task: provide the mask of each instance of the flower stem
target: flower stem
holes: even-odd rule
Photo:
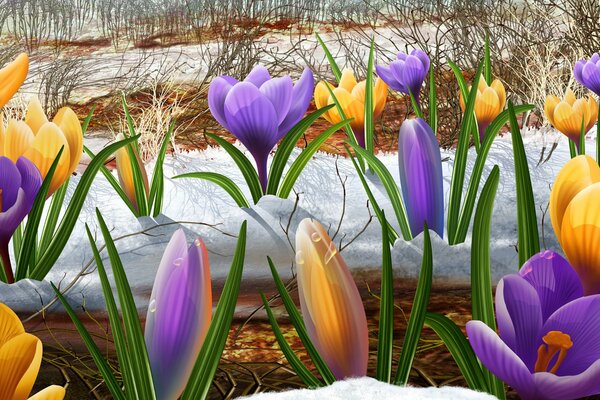
[[[0,255],[4,269],[5,275],[6,275],[7,283],[11,284],[15,282],[13,273],[10,259],[8,243],[1,242],[0,245]]]
[[[267,165],[267,157],[261,158],[263,157],[255,157],[255,161],[257,166],[257,170],[263,194],[266,194],[268,178]]]

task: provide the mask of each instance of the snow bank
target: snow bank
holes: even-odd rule
[[[91,189],[71,238],[54,268],[43,283],[25,281],[10,288],[0,284],[0,301],[19,310],[36,310],[53,298],[49,284],[50,280],[67,291],[67,297],[76,305],[85,302],[88,309],[104,309],[104,302],[84,227],[86,223],[100,237],[94,210],[99,208],[111,229],[141,308],[145,308],[161,255],[172,233],[182,227],[191,242],[195,236],[202,236],[209,250],[213,280],[222,281],[227,274],[241,221],[248,220],[248,242],[244,278],[246,282],[258,278],[269,278],[266,256],[273,258],[283,276],[290,276],[294,260],[294,232],[299,222],[306,217],[316,218],[329,230],[350,267],[356,270],[380,268],[381,259],[381,230],[373,211],[367,208],[367,197],[349,159],[319,153],[311,161],[298,180],[295,188],[298,194],[297,205],[293,194],[286,200],[268,196],[249,209],[239,209],[223,190],[210,182],[194,179],[169,179],[174,175],[195,171],[214,171],[227,175],[248,194],[243,178],[226,153],[218,148],[210,148],[204,151],[178,154],[165,160],[165,194],[163,214],[156,218],[135,218],[102,176],[98,175]],[[494,164],[499,164],[501,175],[493,213],[491,251],[493,281],[517,270],[516,194],[511,140],[508,136],[497,138],[490,152],[483,177],[486,178]],[[559,170],[569,158],[567,141],[562,137],[550,160],[537,165],[546,136],[535,130],[524,135],[540,225],[549,197],[550,186]],[[432,233],[435,281],[468,284],[470,280],[470,236],[464,244],[452,247]],[[394,271],[398,277],[416,277],[421,263],[422,235],[409,242],[398,240],[393,249]],[[370,176],[375,197],[391,219],[395,214],[376,176]],[[542,244],[548,248],[559,250],[550,222],[546,216]],[[398,180],[397,154],[378,154],[379,158]],[[452,153],[443,152],[446,199],[447,203],[452,163]],[[471,149],[468,168],[472,167],[476,155]],[[68,196],[72,193],[78,180],[77,176],[72,181]],[[93,147],[98,147],[98,142],[87,141]],[[594,148],[591,141],[587,148]],[[545,155],[551,146],[549,142]]]
[[[401,387],[384,383],[371,378],[366,377],[337,382],[329,386],[315,390],[305,389],[293,390],[277,393],[262,393],[240,399],[247,400],[318,400],[322,399],[339,400],[442,400],[452,399],[457,400],[492,400],[497,398],[491,395],[457,387],[427,388]]]

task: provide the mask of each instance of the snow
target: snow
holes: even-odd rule
[[[288,200],[267,196],[248,209],[239,209],[223,190],[212,183],[195,179],[170,179],[174,175],[195,171],[211,171],[225,173],[250,197],[242,176],[225,152],[219,148],[177,154],[165,160],[165,193],[163,213],[156,218],[135,218],[100,173],[93,183],[74,231],[60,258],[44,282],[23,281],[11,286],[0,284],[0,300],[19,311],[34,311],[54,298],[49,282],[57,284],[74,306],[85,303],[88,310],[104,310],[104,301],[85,231],[85,223],[100,238],[95,212],[97,206],[106,220],[121,256],[140,308],[146,308],[156,271],[166,244],[176,229],[183,228],[190,242],[197,236],[202,236],[209,250],[212,280],[222,282],[227,275],[241,222],[248,220],[248,237],[244,281],[247,285],[255,279],[271,279],[266,260],[267,255],[273,259],[283,277],[289,277],[294,266],[294,232],[299,222],[306,217],[316,218],[327,228],[348,264],[354,271],[379,269],[381,264],[381,229],[372,211],[367,208],[367,196],[349,159],[318,153],[309,163],[297,181],[298,203],[296,207],[294,193]],[[498,164],[501,172],[497,196],[494,207],[490,245],[493,281],[517,270],[516,194],[511,140],[509,135],[495,139],[482,178],[486,178],[494,164]],[[549,197],[550,186],[559,170],[569,158],[566,138],[557,137],[559,144],[549,161],[538,165],[541,150],[545,139],[549,150],[553,139],[545,132],[527,131],[524,136],[540,226]],[[470,284],[470,236],[462,245],[450,246],[432,232],[435,283]],[[421,235],[409,242],[397,241],[392,251],[394,271],[398,279],[416,278],[420,268],[423,240]],[[393,225],[397,226],[392,208],[375,176],[369,176],[375,196]],[[542,247],[560,250],[547,216],[544,221]],[[397,154],[378,154],[379,158],[398,180]],[[448,195],[452,163],[452,152],[443,151],[446,199]],[[87,144],[96,149],[105,144],[97,139],[88,139]],[[467,175],[475,160],[474,149],[470,151]],[[71,195],[79,178],[73,177],[67,198]],[[595,148],[595,142],[589,141],[588,149]],[[336,176],[336,162],[340,177]]]
[[[368,377],[340,381],[320,389],[300,389],[277,393],[277,392],[255,394],[241,399],[246,400],[316,400],[320,399],[341,400],[378,400],[382,399],[393,400],[445,400],[449,399],[458,400],[492,400],[497,398],[492,395],[458,387],[426,388],[403,387],[387,384]]]

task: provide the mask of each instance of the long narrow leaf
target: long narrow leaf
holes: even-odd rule
[[[67,191],[70,180],[68,178],[52,196],[49,209],[43,227],[42,235],[39,246],[39,249],[43,250],[47,247],[55,231],[56,227]]]
[[[95,343],[91,336],[70,305],[53,283],[51,283],[52,287],[61,303],[62,303],[69,316],[72,320],[78,332],[91,355],[99,371],[114,399],[121,400],[125,400],[126,398],[111,369],[111,368],[103,357],[102,353]]]
[[[515,163],[515,171],[517,198],[518,238],[518,246],[519,268],[532,256],[540,251],[538,228],[536,211],[529,169],[525,151],[513,104],[509,100],[508,107],[510,118],[513,151]]]
[[[488,86],[492,84],[492,71],[491,58],[489,42],[489,36],[487,32],[485,37],[484,54],[484,74],[485,80]]]
[[[435,70],[432,64],[429,71],[429,124],[435,134],[437,135],[437,95],[435,81]]]
[[[266,194],[276,195],[283,172],[293,150],[300,138],[313,123],[321,116],[335,106],[333,103],[317,110],[311,113],[305,117],[288,132],[282,140],[277,149],[271,163],[268,176],[268,181]]]
[[[90,123],[93,116],[94,110],[95,112],[96,105],[94,104],[91,108],[87,115],[84,119],[82,125],[82,135],[86,135],[84,134],[86,133]]]
[[[482,369],[476,356],[467,339],[458,326],[452,321],[445,316],[433,313],[426,313],[425,324],[434,330],[442,340],[454,359],[469,387],[475,391],[489,392],[487,382]]]
[[[148,195],[143,177],[142,169],[144,166],[139,164],[140,154],[139,145],[137,139],[133,144],[129,144],[125,147],[128,154],[134,188],[134,192],[137,209],[136,216],[145,216],[149,215]],[[133,124],[133,120],[129,112],[124,94],[122,98],[124,111],[126,116],[127,122],[129,129],[129,136],[131,137],[135,136],[135,128]]]
[[[304,383],[304,384],[310,388],[320,387],[323,386],[322,384],[302,362],[287,342],[275,318],[267,300],[262,291],[260,294],[270,323],[275,336],[281,350],[292,368]]]
[[[415,113],[418,118],[424,118],[423,113],[416,99],[415,94],[413,94],[411,90],[407,87],[409,93],[409,97],[411,102],[411,104]]]
[[[325,43],[321,38],[319,34],[317,32],[316,37],[322,48],[327,58],[333,73],[337,81],[339,82],[341,78],[342,74],[342,73],[332,54],[331,53]]]
[[[365,146],[365,150],[370,153],[374,153],[374,109],[373,86],[374,51],[374,37],[372,37],[370,47],[367,70],[365,91],[364,114],[364,126]]]
[[[290,167],[282,181],[277,196],[283,198],[287,198],[291,192],[296,181],[307,164],[325,141],[335,132],[349,122],[349,120],[344,120],[327,129],[317,137],[311,141],[311,142],[299,155],[290,166]]]
[[[245,220],[241,226],[231,268],[226,280],[215,312],[204,341],[181,399],[186,400],[204,400],[207,395],[222,354],[226,342],[236,305],[242,277],[246,248],[246,239],[247,223]]]
[[[499,179],[499,167],[495,165],[484,186],[476,210],[473,231],[471,262],[472,313],[473,320],[483,320],[492,330],[496,329],[491,279],[490,246],[490,234],[493,206]],[[486,369],[483,369],[491,393],[502,400],[505,396],[504,384]]]
[[[239,187],[229,178],[221,174],[210,172],[193,172],[174,176],[173,179],[190,178],[202,179],[210,181],[218,185],[228,193],[239,207],[249,208],[250,205]]]
[[[301,315],[294,303],[290,295],[280,277],[275,266],[270,257],[267,257],[270,269],[276,286],[287,312],[291,322],[294,327],[308,354],[311,358],[317,370],[327,385],[336,381],[335,377],[327,365],[318,352],[307,333],[305,325]]]
[[[420,274],[406,331],[399,362],[399,366],[396,378],[395,383],[401,385],[407,385],[409,377],[425,320],[432,285],[433,267],[432,250],[429,229],[425,223],[424,232],[424,246]]]
[[[170,124],[158,154],[154,168],[148,202],[149,208],[153,208],[152,214],[155,218],[162,210],[162,207],[164,191],[164,174],[163,167],[166,154],[171,137],[175,128],[175,119]]]
[[[382,269],[380,302],[379,325],[377,352],[377,363],[376,376],[377,380],[388,383],[391,383],[392,367],[393,343],[394,321],[394,292],[392,261],[391,255],[390,244],[387,239],[389,235],[388,230],[388,224],[383,210],[381,210],[382,219],[381,223],[382,231]]]
[[[135,382],[141,398],[151,400],[156,398],[148,354],[145,343],[144,336],[134,300],[132,291],[122,264],[121,260],[107,226],[99,210],[96,208],[96,214],[103,237],[112,268],[122,313],[123,322],[125,334],[127,338],[130,364]]]

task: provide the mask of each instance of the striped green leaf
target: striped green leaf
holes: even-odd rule
[[[390,246],[388,239],[389,235],[388,230],[388,224],[383,210],[380,210],[382,218],[381,222],[382,232],[382,269],[380,303],[379,323],[376,376],[377,380],[388,383],[391,383],[392,367],[393,343],[394,319],[394,288],[392,262]]]
[[[373,84],[374,54],[374,37],[372,37],[371,41],[368,61],[365,91],[364,118],[365,150],[371,153],[374,153],[374,107]]]
[[[437,94],[435,82],[435,70],[432,64],[429,71],[429,124],[435,134],[437,135]]]
[[[317,32],[316,37],[324,52],[327,58],[333,73],[337,81],[339,82],[341,78],[342,74],[342,73],[332,54],[331,53],[325,43],[321,38],[319,34]]]
[[[250,205],[239,187],[229,178],[219,173],[207,172],[193,172],[174,176],[173,179],[190,178],[202,179],[210,181],[218,185],[228,193],[239,207],[249,208]]]
[[[162,208],[164,192],[164,174],[163,167],[165,158],[169,143],[174,131],[176,122],[174,119],[170,124],[162,143],[158,154],[153,173],[149,196],[148,204],[150,208],[153,208],[152,215],[155,217],[162,212]]]

